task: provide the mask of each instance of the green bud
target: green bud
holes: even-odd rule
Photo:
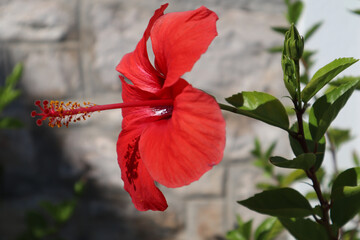
[[[304,47],[304,39],[299,33],[293,23],[290,28],[286,33],[285,35],[284,48],[284,53],[292,59],[298,61],[301,57],[303,53]]]
[[[286,87],[290,95],[293,99],[296,99],[297,93],[296,89],[297,89],[296,70],[296,68],[294,60],[290,58],[287,55],[283,54],[282,57],[282,66],[284,77],[283,79]]]

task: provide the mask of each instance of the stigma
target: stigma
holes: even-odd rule
[[[31,114],[32,117],[39,117],[36,121],[37,126],[41,126],[46,119],[48,119],[48,125],[51,127],[59,127],[64,126],[68,127],[69,123],[78,121],[85,120],[90,117],[93,112],[98,112],[106,110],[126,108],[133,107],[149,107],[153,110],[154,116],[171,115],[173,107],[173,99],[161,99],[157,100],[139,101],[127,103],[120,103],[101,105],[97,105],[93,103],[87,102],[83,102],[82,105],[76,102],[72,102],[70,101],[66,103],[62,101],[50,101],[46,100],[42,101],[38,100],[33,104],[39,108],[40,112],[32,111]]]

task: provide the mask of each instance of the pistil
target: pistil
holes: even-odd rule
[[[40,117],[36,122],[38,126],[41,126],[44,120],[49,119],[48,125],[51,127],[57,126],[58,127],[64,126],[68,127],[69,123],[84,120],[89,117],[93,112],[97,112],[114,109],[134,107],[152,107],[168,109],[168,108],[173,106],[173,99],[162,99],[160,100],[153,100],[143,101],[124,103],[119,103],[102,105],[98,105],[88,102],[84,102],[83,106],[76,102],[69,102],[49,101],[45,100],[41,102],[40,100],[35,101],[35,106],[39,107],[40,112],[33,111],[30,116],[34,117],[38,116]]]

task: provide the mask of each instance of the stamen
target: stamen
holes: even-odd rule
[[[66,103],[57,101],[50,101],[45,100],[41,102],[40,100],[35,101],[35,105],[40,109],[40,112],[32,111],[30,116],[34,117],[38,116],[41,118],[36,120],[36,125],[41,126],[44,120],[48,119],[49,121],[48,125],[51,127],[57,126],[58,127],[64,126],[68,127],[69,123],[78,121],[85,120],[90,117],[93,112],[114,109],[132,107],[156,107],[154,111],[155,115],[162,115],[167,112],[167,115],[171,115],[172,108],[173,104],[173,100],[169,99],[161,100],[152,100],[140,102],[124,103],[120,103],[104,105],[98,105],[88,102],[83,102],[83,107],[80,103],[70,101]]]

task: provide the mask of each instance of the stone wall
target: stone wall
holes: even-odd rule
[[[250,154],[254,137],[258,136],[266,143],[283,136],[282,132],[240,116],[224,113],[227,123],[227,144],[223,161],[199,180],[189,186],[177,189],[161,188],[170,204],[166,212],[139,212],[134,208],[128,195],[123,189],[116,157],[116,141],[121,128],[121,111],[112,111],[92,115],[91,119],[78,124],[71,124],[69,128],[53,129],[46,126],[38,127],[29,116],[35,99],[85,100],[99,104],[121,102],[121,87],[115,67],[125,53],[133,51],[155,9],[164,2],[159,0],[0,0],[0,84],[15,62],[24,62],[24,74],[19,84],[23,95],[5,113],[19,118],[26,124],[23,129],[0,132],[0,159],[4,169],[0,208],[0,238],[4,240],[14,239],[18,232],[24,228],[24,211],[38,207],[38,202],[44,200],[58,201],[71,197],[71,185],[82,175],[88,180],[86,193],[72,220],[64,227],[63,236],[67,240],[140,239],[220,239],[234,226],[236,214],[242,214],[244,219],[260,217],[236,204],[236,200],[245,198],[255,193],[254,184],[261,178],[261,171],[252,166]],[[204,5],[216,12],[220,19],[217,24],[219,35],[191,72],[184,77],[195,86],[215,95],[219,101],[237,91],[250,90],[265,91],[279,97],[286,95],[282,84],[280,57],[268,54],[265,49],[281,42],[282,38],[271,31],[270,26],[285,24],[283,0],[172,0],[166,12],[189,10]],[[285,149],[277,148],[278,152]]]

